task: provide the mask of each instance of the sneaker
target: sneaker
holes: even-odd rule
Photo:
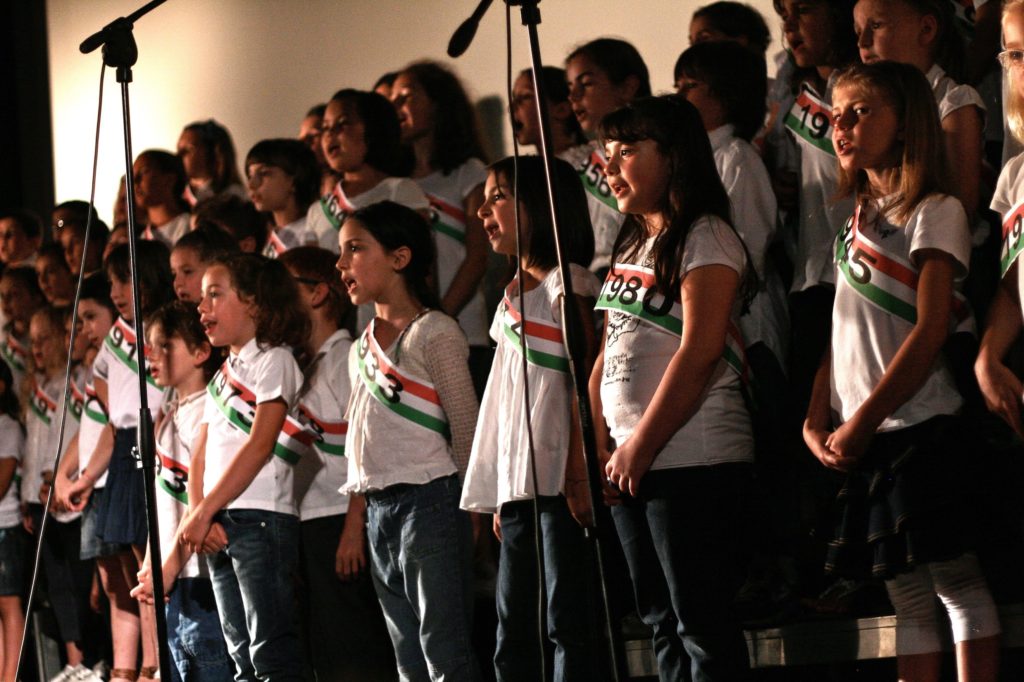
[[[49,682],[76,682],[83,671],[92,672],[81,664],[78,664],[74,666],[67,664],[59,674],[49,679]]]
[[[109,678],[111,667],[105,660],[101,660],[91,669],[99,682],[110,679]]]
[[[73,682],[104,682],[104,678],[94,669],[90,669],[86,667],[82,667],[82,669],[72,681]]]

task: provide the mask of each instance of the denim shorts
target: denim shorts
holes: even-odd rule
[[[97,507],[101,502],[106,488],[98,488],[93,490],[88,503],[82,513],[81,524],[80,559],[87,560],[116,555],[129,550],[131,546],[105,542],[97,536]]]
[[[13,526],[8,528],[0,529],[0,596],[9,596],[21,594],[24,580],[25,556],[25,533],[21,526]]]

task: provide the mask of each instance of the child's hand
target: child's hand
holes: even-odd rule
[[[1021,418],[1021,401],[1024,390],[1021,382],[1012,371],[1000,362],[984,362],[980,359],[975,365],[975,373],[978,380],[978,384],[988,409],[1003,419],[1019,436],[1024,437],[1024,425]]]
[[[34,534],[34,522],[32,516],[26,513],[23,513],[23,518],[22,525],[26,532],[30,534]]]
[[[616,506],[621,504],[621,491],[609,483],[609,479],[603,478],[601,482],[603,500],[606,506]],[[600,471],[605,471],[612,454],[609,450],[598,447],[598,459],[600,466]]]
[[[45,506],[50,493],[51,488],[50,484],[44,481],[40,486],[39,492],[38,494],[39,502]],[[61,510],[54,505],[52,508],[56,511],[60,511]]]
[[[180,543],[189,551],[195,553],[205,553],[204,543],[211,530],[212,522],[206,519],[200,506],[188,511],[179,526],[178,537]]]
[[[856,467],[860,459],[866,451],[874,434],[874,430],[863,427],[855,415],[853,418],[843,424],[832,433],[825,442],[826,447],[835,455],[832,467],[840,471],[847,472]]]
[[[79,476],[79,478],[72,482],[67,491],[68,509],[75,511],[83,511],[93,491],[93,480],[89,477]]]
[[[335,568],[338,578],[342,581],[347,582],[355,580],[365,571],[367,563],[366,552],[366,541],[364,533],[361,527],[354,527],[346,524],[339,541],[335,556],[336,563]]]
[[[803,427],[803,436],[805,443],[813,455],[824,465],[830,468],[836,468],[837,455],[826,444],[826,443],[831,434],[831,430],[811,426],[810,421],[806,420]]]
[[[617,486],[619,490],[635,497],[638,493],[641,480],[648,470],[653,459],[653,454],[641,453],[633,448],[632,439],[614,450],[605,470],[609,485]]]
[[[210,530],[203,543],[203,553],[212,554],[221,551],[228,546],[228,540],[226,532],[220,523],[215,522],[210,525]]]
[[[130,595],[141,603],[150,604],[154,604],[152,576],[151,567],[147,560],[137,573],[138,584],[130,590]]]
[[[592,501],[586,479],[565,481],[565,495],[567,504],[573,517],[580,526],[584,528],[593,527],[594,521]]]
[[[502,541],[500,513],[494,513],[493,516],[492,526],[492,530],[495,536],[499,543]]]

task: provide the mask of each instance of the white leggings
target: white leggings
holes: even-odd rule
[[[911,655],[941,652],[940,630],[946,626],[940,619],[937,595],[949,617],[955,642],[985,638],[999,634],[1001,630],[997,611],[975,555],[967,553],[949,561],[934,562],[919,566],[913,571],[885,581],[889,597],[896,611],[896,655]]]

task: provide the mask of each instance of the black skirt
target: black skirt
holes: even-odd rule
[[[138,466],[131,449],[136,445],[136,428],[126,429],[117,429],[104,494],[97,508],[97,536],[106,543],[125,545],[145,546],[148,535],[143,471]]]
[[[889,578],[929,562],[952,559],[974,548],[977,523],[978,476],[973,473],[972,440],[965,420],[951,416],[940,416],[904,429],[876,434],[871,443],[859,469],[849,474],[835,501],[835,529],[826,553],[825,572],[852,578]]]

